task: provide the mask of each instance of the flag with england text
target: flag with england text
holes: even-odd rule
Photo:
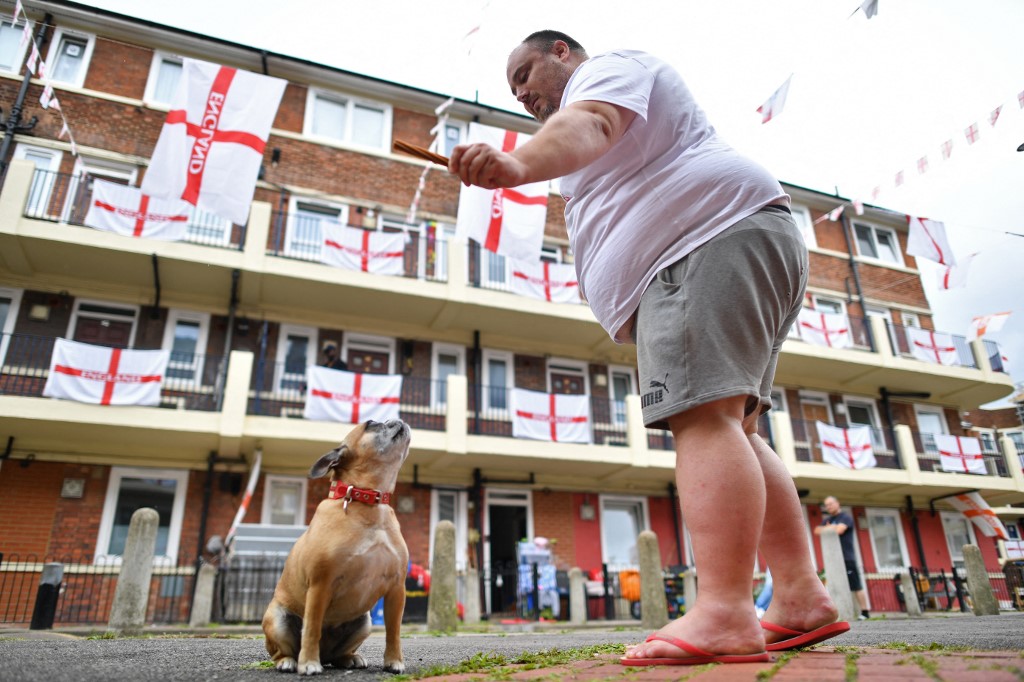
[[[473,186],[461,186],[456,225],[456,236],[461,239],[471,238],[486,249],[499,254],[528,261],[539,260],[542,246],[547,212],[547,201],[549,182],[528,183],[516,188],[485,189]],[[470,122],[467,141],[471,143],[482,142],[509,153],[531,139],[529,135]]]
[[[816,426],[822,454],[823,461],[841,468],[858,469],[874,468],[878,465],[873,452],[870,426],[856,426],[846,429],[817,421]]]
[[[853,342],[848,317],[843,313],[827,313],[807,308],[803,308],[800,313],[797,321],[800,337],[805,341],[812,344],[834,348],[849,348],[853,346]]]
[[[43,392],[43,396],[86,403],[106,405],[133,405],[156,406],[160,403],[161,384],[170,358],[170,350],[135,350],[112,348],[62,339],[57,339],[54,346],[47,380]]]
[[[142,184],[143,192],[153,197],[179,199],[240,225],[246,224],[267,139],[287,81],[202,61],[185,58],[178,88],[166,118]]]
[[[948,241],[943,223],[936,221],[918,217],[908,216],[909,232],[906,250],[907,254],[922,257],[947,266],[956,265],[956,260]]]
[[[959,259],[956,265],[942,267],[938,272],[938,290],[948,290],[956,288],[963,288],[967,286],[968,275],[971,263],[978,253],[973,253],[963,258]]]
[[[321,262],[339,268],[386,275],[404,275],[404,264],[405,234],[401,232],[389,233],[350,227],[333,222],[321,221],[321,227],[324,239],[321,251]]]
[[[939,455],[941,468],[945,471],[958,473],[987,474],[979,439],[970,437],[941,434],[934,434],[933,436]]]
[[[304,418],[318,421],[333,421],[353,424],[368,420],[383,421],[399,418],[401,393],[403,380],[403,375],[383,375],[358,373],[310,365],[307,370],[307,388]]]
[[[86,226],[123,235],[169,241],[177,241],[183,239],[187,233],[189,217],[189,205],[178,199],[162,199],[150,197],[137,188],[98,179],[94,179],[91,201],[84,222]]]
[[[758,107],[756,111],[762,115],[762,124],[766,123],[779,115],[783,110],[792,78],[792,73],[786,80],[769,98],[765,103]]]
[[[581,304],[579,285],[574,265],[537,261],[531,262],[514,259],[511,264],[512,274],[512,291],[518,294],[551,302]]]
[[[954,342],[952,335],[911,327],[904,327],[907,343],[911,353],[915,358],[930,363],[951,366],[961,365],[959,354]]]
[[[1012,311],[1003,312],[973,317],[971,322],[970,329],[974,334],[974,338],[982,338],[987,332],[996,332],[1001,330]]]
[[[947,498],[954,508],[975,524],[986,537],[997,537],[1004,540],[1010,539],[1006,528],[979,493],[972,492],[962,494]]]
[[[592,442],[590,423],[589,397],[585,395],[552,394],[516,388],[512,390],[513,436],[517,438],[588,444]]]

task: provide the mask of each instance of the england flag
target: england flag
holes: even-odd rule
[[[574,265],[535,261],[514,260],[511,264],[512,274],[512,290],[517,294],[551,302],[581,304],[579,285]]]
[[[324,240],[321,255],[321,262],[339,268],[386,275],[404,275],[404,259],[405,237],[404,233],[387,233],[350,227],[330,222],[321,222]]]
[[[927,362],[949,366],[961,365],[958,351],[951,335],[918,328],[905,327],[907,342],[912,355],[916,358]]]
[[[189,205],[179,199],[160,199],[144,194],[140,189],[103,180],[94,179],[92,199],[84,221],[86,226],[123,235],[169,241],[178,241],[184,238],[188,229]]]
[[[513,437],[560,442],[567,442],[588,444],[592,442],[589,402],[588,395],[574,395],[551,394],[516,388],[512,390]]]
[[[848,348],[853,346],[852,336],[847,315],[840,313],[829,313],[821,312],[805,307],[800,313],[797,321],[800,337],[805,341],[812,344],[834,348]]]
[[[402,375],[383,375],[358,373],[313,366],[307,369],[307,388],[304,418],[318,421],[332,421],[355,424],[366,420],[385,421],[399,418],[401,393],[403,379]]]
[[[1009,540],[1009,535],[1004,525],[977,491],[958,495],[948,498],[953,507],[976,525],[986,537],[997,537],[1004,540]]]
[[[133,405],[156,406],[160,403],[161,384],[170,358],[170,350],[131,350],[105,347],[62,339],[56,339],[43,396],[102,405]]]
[[[979,439],[975,438],[941,434],[934,434],[934,438],[940,459],[940,465],[943,471],[986,475],[987,473]]]
[[[823,460],[840,468],[855,469],[875,468],[877,464],[873,451],[870,427],[866,426],[856,426],[846,429],[834,426],[818,421],[816,426],[822,453]]]
[[[938,221],[917,217],[908,216],[909,234],[906,250],[907,254],[922,257],[947,266],[955,265],[956,261],[946,235],[944,224]]]

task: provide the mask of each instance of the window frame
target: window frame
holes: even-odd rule
[[[807,248],[818,248],[815,231],[815,225],[812,219],[809,208],[800,204],[791,204],[790,208],[793,219],[802,235]]]
[[[613,503],[638,505],[641,517],[639,520],[641,524],[640,532],[651,529],[648,499],[644,496],[605,494],[599,494],[599,500],[598,511],[601,529],[601,550],[602,564],[610,564],[605,531],[607,526],[603,519],[606,511],[606,503]],[[624,567],[624,564],[612,564],[612,567]],[[635,568],[636,564],[630,566]],[[609,570],[616,570],[615,568]]]
[[[314,258],[308,257],[301,247],[301,243],[292,245],[295,228],[294,220],[300,216],[300,211],[307,211],[303,215],[308,216],[318,212],[302,208],[306,206],[325,209],[322,213],[324,217],[320,218],[320,222],[333,220],[342,226],[349,226],[349,205],[337,202],[319,201],[293,195],[289,200],[287,221],[285,227],[284,243],[282,251],[283,255],[304,260],[312,260],[319,263],[323,247],[323,231],[320,227],[319,241],[316,246],[318,250]],[[338,210],[336,217],[332,219],[327,218],[328,211]]]
[[[851,426],[855,425],[862,426],[863,424],[852,421],[850,417],[850,409],[851,405],[865,408],[869,411],[872,423],[868,425],[870,428],[872,446],[876,452],[881,451],[888,451],[882,430],[882,423],[880,414],[875,400],[871,398],[866,398],[861,396],[847,395],[842,395],[841,398],[846,411],[846,421]]]
[[[447,405],[447,390],[444,391],[445,396],[442,401],[439,374],[439,356],[444,354],[456,356],[456,368],[455,375],[466,376],[466,351],[465,347],[457,344],[441,343],[434,342],[431,349],[431,392],[430,403],[433,409],[445,409]]]
[[[261,507],[261,525],[274,526],[306,526],[305,520],[308,497],[308,478],[300,476],[292,476],[277,474],[266,474],[264,480],[263,501]],[[288,483],[292,484],[298,482],[300,486],[300,499],[296,513],[295,524],[276,524],[271,521],[272,511],[271,505],[272,501],[271,488],[277,482]]]
[[[5,69],[0,65],[0,73],[15,75],[23,75],[25,61],[29,48],[27,43],[23,45],[20,38],[16,49],[11,69]],[[0,13],[0,22],[11,24],[12,29],[17,30],[20,26],[23,33],[26,22],[29,27],[29,30],[34,40],[35,28],[35,22],[25,17],[16,20],[13,14],[5,13]]]
[[[200,385],[205,367],[211,317],[210,313],[206,313],[172,308],[168,312],[161,348],[172,353],[171,358],[168,363],[168,369],[191,369],[193,372],[192,383]],[[199,323],[199,331],[195,356],[191,363],[176,362],[173,358],[173,348],[176,326],[179,321]],[[175,378],[174,380],[189,381],[183,378]]]
[[[361,334],[346,334],[343,338],[339,356],[347,362],[350,349],[362,349],[372,352],[388,352],[388,368],[386,374],[395,375],[396,349],[396,339],[389,337]],[[357,371],[350,366],[349,371]]]
[[[920,437],[924,454],[931,454],[938,455],[938,448],[933,439],[926,439],[925,435],[935,435],[934,432],[924,432],[921,428],[921,414],[928,414],[938,416],[942,431],[937,435],[949,435],[949,427],[944,410],[940,407],[928,405],[915,404],[913,405],[915,417],[915,426]]]
[[[54,84],[66,85],[77,88],[83,88],[88,73],[97,37],[96,35],[75,29],[70,29],[62,27],[57,27],[50,41],[45,62],[45,80]],[[56,60],[59,55],[61,43],[67,37],[86,40],[85,52],[82,58],[79,72],[73,81],[60,81],[53,78],[53,72]]]
[[[435,487],[431,489],[429,531],[429,557],[434,558],[434,547],[435,533],[439,520],[439,498],[441,494],[452,494],[455,498],[455,533],[456,571],[464,571],[467,567],[466,547],[468,549],[468,495],[466,490],[446,487]]]
[[[900,511],[895,509],[888,509],[866,508],[865,513],[868,523],[868,533],[877,572],[883,572],[904,570],[911,565],[902,522]],[[903,564],[899,566],[884,565],[880,562],[880,558],[872,524],[872,518],[894,518],[901,557]]]
[[[614,425],[625,426],[628,421],[628,413],[625,400],[621,401],[621,415],[619,408],[619,404],[614,394],[614,381],[617,376],[626,376],[630,382],[626,395],[636,395],[638,391],[638,381],[635,370],[631,367],[620,365],[608,365],[607,370],[607,375],[611,421]]]
[[[140,309],[140,305],[126,304],[90,299],[83,299],[75,298],[65,337],[66,339],[73,340],[76,327],[79,318],[84,317],[92,319],[100,318],[105,316],[89,311],[82,311],[80,307],[91,305],[122,309],[126,311],[133,311],[130,318],[131,328],[129,342],[127,347],[133,349],[135,347]],[[113,315],[109,317],[116,317],[121,321],[129,321],[129,316],[126,314],[121,316]]]
[[[552,369],[563,370],[566,374],[578,372],[583,380],[584,391],[581,395],[589,398],[592,395],[587,362],[565,358],[554,357],[550,357],[545,364],[545,372],[546,392],[552,393],[552,384],[551,379]]]
[[[481,370],[482,375],[479,380],[482,394],[481,408],[491,419],[506,420],[511,419],[511,391],[514,387],[514,352],[485,348],[482,353]],[[505,407],[494,407],[491,403],[489,377],[489,363],[491,359],[505,362],[505,384],[503,388],[505,395]]]
[[[58,218],[50,212],[50,205],[57,174],[62,164],[63,151],[19,142],[15,146],[13,158],[28,161],[27,155],[32,154],[49,158],[49,167],[44,168],[31,160],[36,170],[43,170],[45,174],[37,177],[34,172],[25,206],[23,210],[37,217]],[[40,179],[41,188],[37,189],[37,183]]]
[[[282,386],[282,381],[296,381],[297,375],[286,374],[285,369],[288,348],[286,343],[288,336],[305,336],[308,340],[306,352],[306,367],[302,376],[303,385],[308,379],[308,366],[316,364],[317,351],[319,347],[318,337],[319,333],[318,329],[310,326],[282,323],[279,328],[275,358],[274,381],[273,385],[275,393],[288,393],[294,389]]]
[[[177,483],[168,532],[166,554],[154,556],[153,565],[175,565],[178,559],[188,485],[189,471],[180,469],[163,469],[140,467],[128,467],[112,466],[110,472],[98,532],[94,556],[94,564],[120,565],[123,558],[119,555],[107,554],[113,530],[114,516],[120,491],[120,482],[125,478],[157,478],[174,479]]]
[[[7,316],[0,330],[0,369],[4,365],[9,344],[15,328],[22,301],[24,290],[8,287],[0,287],[0,297],[6,298],[10,299],[10,308]]]
[[[368,149],[389,152],[391,147],[392,133],[393,109],[392,105],[380,101],[319,87],[311,86],[307,90],[303,128],[303,135],[318,141],[349,146],[360,149]],[[354,108],[358,105],[381,110],[383,116],[380,146],[368,145],[353,141]],[[343,136],[339,138],[314,132],[314,119],[316,108],[316,101],[321,98],[340,104],[344,103],[345,113],[345,130]]]
[[[906,267],[897,231],[893,228],[880,226],[863,220],[855,220],[851,222],[853,241],[857,248],[858,256],[871,262],[891,266]],[[882,251],[879,245],[878,235],[882,231],[890,236],[895,247],[895,261],[890,261],[881,257]],[[865,254],[861,250],[860,241],[857,234],[858,226],[869,229],[873,247],[878,255]]]
[[[958,563],[963,564],[964,562],[962,547],[959,551],[959,560],[954,552],[954,548],[949,544],[949,536],[947,528],[947,521],[954,519],[962,523],[966,526],[969,543],[977,545],[977,537],[974,530],[974,523],[960,512],[956,511],[940,510],[940,518],[943,531],[945,544],[950,557],[951,564],[955,568]]]
[[[154,50],[153,58],[151,62],[150,68],[143,97],[143,102],[148,106],[152,108],[169,110],[173,102],[163,102],[156,99],[156,93],[160,72],[160,67],[164,61],[172,62],[176,62],[183,67],[184,57],[164,50]]]

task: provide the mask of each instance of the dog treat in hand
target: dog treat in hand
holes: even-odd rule
[[[430,151],[430,150],[396,139],[393,143],[393,151],[406,153],[415,157],[447,167],[449,162],[448,158]]]

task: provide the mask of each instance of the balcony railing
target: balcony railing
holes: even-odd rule
[[[25,217],[82,226],[92,202],[94,177],[68,174],[36,169],[34,173],[24,213]],[[244,247],[246,226],[233,225],[228,221],[213,214],[190,207],[189,221],[183,241],[196,244],[239,250]]]
[[[321,262],[321,252],[323,241],[323,225],[341,225],[340,221],[307,213],[279,210],[272,213],[267,254],[288,258],[313,262]],[[442,230],[432,223],[417,225],[389,223],[382,228],[385,233],[404,232],[407,236],[404,248],[403,277],[445,282],[448,278],[448,253],[449,243]]]
[[[161,408],[205,411],[216,411],[218,403],[218,374],[224,357],[186,353],[173,353],[161,386]],[[25,397],[41,397],[49,374],[49,368],[56,338],[21,334],[1,334],[0,339],[0,394]]]
[[[887,323],[891,343],[895,354],[913,358],[907,335],[906,326]],[[976,360],[969,341],[964,335],[950,335],[955,348],[958,365],[969,368],[978,368]],[[995,352],[998,356],[998,345]],[[1000,360],[1000,369],[1002,364]]]
[[[1006,367],[1002,353],[1001,348],[997,342],[986,339],[984,339],[983,343],[992,371],[1007,374],[1009,373]]]
[[[941,468],[939,451],[933,434],[914,431],[912,435],[919,464],[920,470],[947,473],[958,473],[956,472],[947,472]],[[997,451],[987,451],[983,449],[982,456],[987,476],[1011,477],[1007,469],[1005,457]]]
[[[814,420],[792,419],[792,424],[795,452],[797,461],[823,463],[822,448]],[[878,468],[900,469],[890,433],[886,430],[877,428],[871,428],[871,443]],[[851,425],[843,424],[838,426],[846,429]]]

